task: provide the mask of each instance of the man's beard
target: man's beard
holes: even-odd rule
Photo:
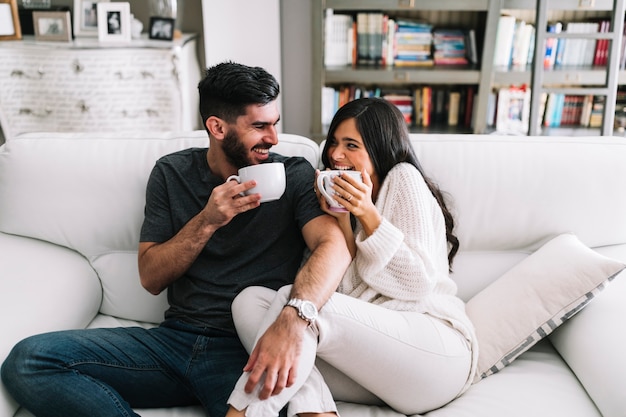
[[[246,166],[253,165],[253,163],[248,156],[247,150],[240,141],[238,136],[235,132],[229,131],[225,136],[222,142],[223,151],[229,163],[239,169]]]

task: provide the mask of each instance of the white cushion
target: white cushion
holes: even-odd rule
[[[602,417],[596,407],[574,375],[548,342],[544,340],[522,355],[512,364],[500,372],[473,385],[463,395],[442,408],[427,413],[423,417],[526,417],[539,416],[562,417]]]
[[[614,137],[509,137],[488,135],[411,134],[412,143],[425,170],[445,192],[450,194],[452,211],[456,214],[461,250],[479,251],[528,249],[547,236],[573,232],[586,246],[595,247],[626,243],[626,221],[616,222],[626,214],[626,193],[621,185],[626,184],[626,140]]]
[[[600,295],[573,320],[566,322],[549,336],[550,341],[591,396],[604,417],[624,417],[626,410],[626,396],[623,391],[626,386],[626,373],[624,369],[626,346],[626,330],[624,330],[624,319],[626,315],[626,271],[623,271]],[[626,244],[617,246],[602,248],[602,253],[620,260],[626,262]]]
[[[88,259],[102,281],[103,299],[101,312],[123,318],[157,323],[161,321],[167,304],[165,294],[153,297],[140,286],[137,268],[137,249],[144,210],[147,179],[157,159],[166,154],[190,147],[208,147],[209,141],[206,131],[176,133],[44,133],[23,135],[5,144],[0,153],[0,231],[36,238],[76,250]],[[319,146],[312,140],[293,134],[279,134],[279,144],[271,150],[289,156],[304,156],[311,164],[317,164],[319,157]]]
[[[84,257],[74,251],[42,241],[0,233],[0,318],[2,318],[0,329],[0,363],[4,362],[13,346],[20,340],[26,337],[43,332],[84,327],[93,319],[99,308],[102,294],[99,281],[94,271]],[[13,416],[17,406],[2,384],[0,384],[0,416]]]
[[[573,234],[563,234],[552,239],[466,303],[467,313],[475,327],[479,346],[479,360],[476,380],[498,372],[580,310],[604,287],[606,283],[626,266],[620,262],[603,256],[586,247]]]

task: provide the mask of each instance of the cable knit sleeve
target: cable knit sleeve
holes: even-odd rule
[[[357,230],[356,241],[358,249],[352,270],[354,275],[351,282],[366,292],[376,292],[384,297],[407,301],[416,300],[431,293],[443,273],[447,275],[447,245],[445,235],[445,224],[441,210],[420,173],[412,165],[404,163],[396,166],[388,174],[379,192],[376,205],[383,219],[381,224],[371,236],[367,237],[361,229]]]

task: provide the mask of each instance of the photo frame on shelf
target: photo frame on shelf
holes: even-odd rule
[[[73,24],[74,36],[79,37],[98,37],[97,4],[101,2],[109,2],[109,0],[74,0],[74,4],[73,8],[74,12],[73,17]]]
[[[98,33],[98,38],[100,42],[122,43],[131,41],[131,23],[130,4],[127,2],[98,2],[97,7]]]
[[[172,40],[174,36],[175,22],[175,18],[155,17],[150,17],[149,36],[150,39],[161,40]]]
[[[69,11],[35,11],[33,14],[33,23],[35,34],[35,39],[39,41],[53,41],[70,42],[72,39],[72,29]]]
[[[0,41],[5,40],[20,40],[22,36],[17,4],[17,0],[0,0]]]
[[[529,126],[530,106],[530,90],[524,86],[520,87],[511,86],[507,88],[502,88],[498,90],[496,112],[496,130],[502,133],[516,135],[524,135],[528,133]]]

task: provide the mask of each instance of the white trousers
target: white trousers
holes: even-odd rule
[[[457,396],[466,383],[470,369],[471,356],[469,344],[461,334],[443,321],[426,314],[391,310],[341,294],[335,293],[323,307],[314,325],[309,327],[305,333],[297,375],[296,383],[279,394],[263,401],[258,398],[259,390],[247,395],[243,389],[248,377],[244,372],[229,399],[229,404],[240,410],[247,407],[247,416],[262,416],[275,417],[285,404],[289,403],[289,416],[307,412],[337,412],[334,400],[373,405],[386,405],[403,414],[418,414],[443,406]],[[236,297],[232,307],[234,320],[239,336],[247,350],[251,351],[257,338],[271,325],[286,303],[290,293],[290,285],[277,292],[263,287],[249,287]]]

